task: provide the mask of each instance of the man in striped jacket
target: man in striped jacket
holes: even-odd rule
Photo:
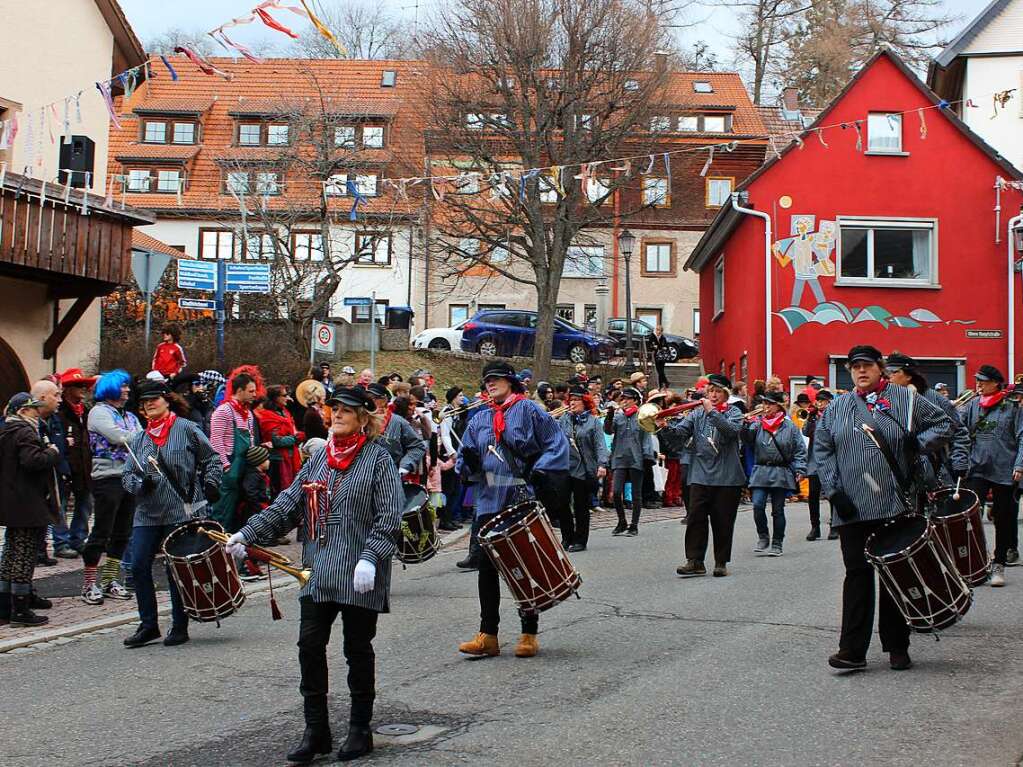
[[[876,579],[864,552],[867,538],[891,518],[916,509],[906,507],[917,491],[907,481],[919,473],[909,454],[932,453],[941,450],[953,436],[953,425],[948,416],[933,404],[904,387],[893,384],[887,378],[881,353],[873,346],[861,345],[851,348],[847,360],[855,389],[836,398],[823,414],[815,430],[814,451],[823,493],[830,499],[833,527],[838,531],[846,573],[843,588],[842,621],[839,651],[828,658],[830,666],[844,670],[864,668],[873,627]],[[879,593],[879,634],[893,670],[909,669],[912,665],[908,654],[909,629],[894,600],[884,588]],[[887,443],[900,477],[889,463],[881,446]]]

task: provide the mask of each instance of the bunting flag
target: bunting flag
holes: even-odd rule
[[[774,154],[776,159],[781,159],[782,156],[777,146],[774,136],[769,136],[768,139],[769,145]]]
[[[714,147],[712,144],[708,149],[708,156],[706,161],[700,173],[701,178],[706,176],[712,164],[714,156]]]
[[[81,106],[80,102],[83,91],[79,91],[75,97],[76,122],[77,126],[82,124]]]
[[[34,129],[32,120],[30,117],[26,122],[25,149],[25,171],[26,175],[31,175],[34,164],[35,150]]]
[[[309,20],[320,35],[332,43],[342,57],[347,56],[348,53],[338,41],[333,33],[317,18],[307,4],[306,0],[300,0],[303,7]]]
[[[801,137],[797,134],[793,134],[793,139],[797,145],[800,150],[804,149],[804,143]]]
[[[110,90],[108,84],[103,82],[97,82],[96,87],[99,91],[103,99],[109,114],[111,121],[117,129],[121,129],[121,125],[115,110]]]
[[[270,28],[285,34],[294,39],[298,39],[299,35],[287,27],[278,22],[265,10],[261,7],[257,7],[253,11],[263,23],[265,25]]]
[[[920,136],[921,140],[926,140],[928,132],[924,114],[923,109],[919,109],[917,112],[919,117],[920,127]]]
[[[649,175],[652,170],[654,165],[655,159],[654,155],[650,154],[648,158],[648,163],[646,169],[641,172],[642,175]]]
[[[360,203],[364,204],[368,201],[360,192],[355,182],[349,177],[346,182],[346,189],[349,195],[353,196],[353,203],[349,213],[349,221],[354,222],[357,220],[357,208]]]
[[[70,103],[71,97],[64,98],[63,107],[63,118],[62,122],[63,132],[63,136],[62,141],[65,145],[70,144],[71,140],[70,131]]]
[[[113,205],[113,188],[115,176],[114,174],[110,174],[108,180],[106,196],[104,202],[104,206],[111,209]],[[69,172],[69,180],[73,173],[73,172]]]
[[[234,52],[228,45],[226,41],[227,40],[226,36],[222,39],[216,35],[223,34],[223,26],[205,33],[210,37],[229,55],[233,56]]]
[[[85,183],[82,192],[82,196],[83,202],[81,212],[83,216],[89,215],[89,195],[88,191],[91,186],[91,172],[87,171],[85,173]]]
[[[58,121],[58,117],[55,103],[50,103],[50,116],[47,120],[47,125],[51,145],[55,143],[55,135],[53,131],[53,124]]]
[[[435,200],[443,203],[446,191],[444,187],[445,179],[439,178],[430,178],[430,190]]]
[[[628,177],[631,173],[631,159],[625,159],[620,166],[611,167],[611,171],[622,172]]]
[[[179,46],[174,49],[174,52],[183,54],[205,74],[210,75],[218,75],[227,80],[233,79],[229,73],[219,70],[194,51],[186,46]]]
[[[574,179],[580,180],[580,186],[583,196],[588,199],[589,191],[589,186],[591,175],[591,164],[585,163],[580,165],[580,173],[574,176]]]
[[[160,59],[168,71],[171,77],[171,81],[178,81],[178,76],[175,70],[168,59],[165,55],[160,55]]]
[[[815,132],[820,142],[825,148],[829,148],[829,145],[825,141],[823,137],[823,132],[821,128],[817,128]]]
[[[224,41],[250,61],[257,64],[265,63],[263,59],[259,57],[249,48],[243,44],[234,41],[226,35],[221,27],[219,34]]]
[[[860,121],[854,121],[852,124],[854,128],[857,135],[856,151],[861,152],[863,151],[863,136]]]
[[[558,193],[559,197],[563,197],[567,196],[562,185],[562,167],[555,165],[550,167],[550,174],[551,182],[556,192]]]
[[[666,152],[662,154],[662,156],[665,168],[667,181],[667,187],[669,191],[669,195],[672,185],[672,175],[670,159],[670,154]]]
[[[527,171],[520,176],[519,185],[519,195],[520,201],[525,201],[526,195],[526,185],[529,180],[535,177],[540,173],[540,169],[532,169]]]

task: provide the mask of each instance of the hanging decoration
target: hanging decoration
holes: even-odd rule
[[[928,130],[923,109],[919,109],[917,112],[919,118],[920,128],[920,140],[927,140]]]
[[[643,175],[649,175],[653,169],[655,158],[652,153],[648,158],[648,162],[647,166],[645,170],[640,173]]]
[[[263,7],[256,7],[254,12],[258,18],[262,21],[264,25],[270,28],[283,33],[294,39],[300,38],[295,32],[276,21]]]
[[[700,177],[706,177],[707,174],[712,164],[714,156],[714,147],[712,144],[708,149],[708,156],[706,161],[700,172]]]
[[[662,156],[665,168],[667,184],[667,188],[670,196],[670,191],[672,187],[672,173],[669,153],[665,152]]]
[[[359,190],[357,184],[350,177],[346,181],[346,188],[348,193],[353,199],[353,203],[349,213],[349,221],[353,222],[357,220],[357,209],[360,204],[366,204],[367,200]]]
[[[853,121],[852,125],[855,130],[857,136],[856,149],[857,152],[863,152],[863,136],[861,128],[861,121]]]
[[[309,20],[320,35],[332,43],[342,57],[347,56],[348,52],[338,41],[335,36],[315,15],[309,7],[306,0],[300,0],[303,7]]]
[[[232,74],[220,70],[215,67],[196,52],[185,46],[179,46],[174,49],[175,52],[183,54],[205,74],[210,75],[218,75],[227,80],[232,80]]]
[[[89,195],[88,190],[91,186],[91,172],[87,171],[85,173],[85,183],[82,192],[82,198],[83,202],[81,210],[82,217],[89,215]]]
[[[103,99],[112,123],[117,129],[121,129],[121,125],[114,106],[110,89],[108,83],[104,82],[96,82],[96,87],[99,91]]]
[[[171,81],[176,81],[179,79],[176,71],[166,56],[161,54],[160,58],[165,67],[168,71],[171,77]]]
[[[998,92],[993,95],[993,113],[990,119],[995,119],[998,115],[998,111],[999,107],[1004,108],[1011,98],[1016,89],[1014,88]]]

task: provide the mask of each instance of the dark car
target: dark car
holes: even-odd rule
[[[699,345],[694,341],[682,336],[665,333],[664,336],[669,345],[670,362],[675,362],[681,359],[689,359],[699,355]],[[654,329],[644,321],[633,319],[632,324],[633,342],[635,351],[645,350],[652,354],[651,339]],[[608,320],[607,334],[615,340],[619,350],[624,350],[626,345],[626,320],[622,318],[612,318]]]
[[[461,350],[488,356],[531,356],[534,350],[535,332],[538,318],[536,312],[519,310],[488,310],[479,312],[462,326]],[[555,359],[568,359],[574,362],[595,362],[612,357],[616,348],[614,339],[584,330],[559,318],[555,318],[552,354]]]

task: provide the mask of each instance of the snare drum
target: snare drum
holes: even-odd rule
[[[233,559],[219,543],[198,532],[199,526],[223,532],[223,526],[210,519],[188,521],[170,533],[164,541],[163,548],[170,574],[176,583],[181,596],[184,611],[191,619],[202,622],[218,621],[234,613],[245,602],[245,593]]]
[[[951,555],[959,572],[969,586],[974,587],[985,583],[990,575],[990,566],[980,507],[976,493],[964,488],[959,490],[960,499],[956,502],[954,488],[943,488],[934,494],[935,507],[931,517],[939,539]]]
[[[892,520],[871,535],[866,542],[865,555],[878,572],[879,579],[892,597],[911,630],[925,633],[949,627],[965,615],[972,603],[972,591],[958,571],[952,557],[940,541],[934,524],[921,514],[906,514]]]
[[[569,597],[579,589],[582,579],[569,560],[559,540],[554,534],[543,506],[538,501],[530,500],[511,506],[498,514],[481,526],[478,534],[480,546],[491,558],[510,590],[520,609],[527,612],[539,612],[549,609]]]
[[[418,485],[409,483],[404,485],[405,501],[396,553],[397,558],[404,564],[412,564],[424,562],[432,558],[437,552],[439,545],[435,526],[436,516],[433,508],[430,504],[428,494],[424,488]]]

